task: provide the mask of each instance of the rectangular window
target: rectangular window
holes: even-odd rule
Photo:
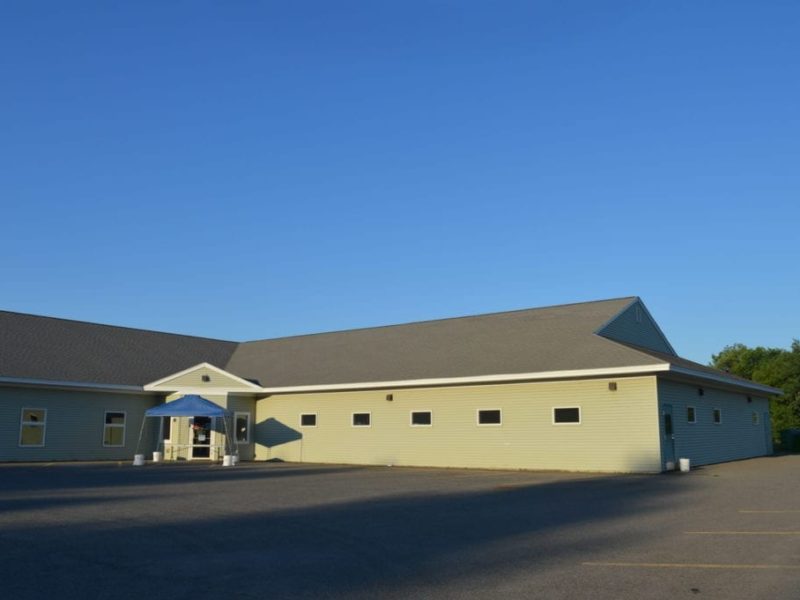
[[[355,427],[369,427],[371,424],[371,413],[353,413],[352,418],[352,425]]]
[[[500,409],[483,409],[478,411],[478,425],[502,425],[502,415]]]
[[[753,426],[754,425],[758,425],[759,423],[759,414],[756,412],[752,412],[752,416],[751,417]]]
[[[565,407],[561,408],[553,408],[553,424],[580,424],[581,420],[580,415],[580,407]]]
[[[687,409],[687,422],[690,423],[696,423],[696,419],[695,408],[692,406],[688,406]]]
[[[236,412],[235,417],[234,426],[236,441],[237,444],[247,444],[250,440],[250,413],[244,412]]]
[[[721,410],[716,408],[714,409],[713,410],[713,422],[716,424],[721,424]]]
[[[411,426],[432,426],[432,411],[411,411]]]
[[[167,416],[162,418],[162,422],[163,440],[166,441],[171,441],[171,433],[172,417]]]
[[[25,447],[43,447],[45,444],[47,409],[39,409],[23,408],[21,413],[20,428],[19,445]]]
[[[317,427],[317,414],[300,414],[300,423],[301,427]]]
[[[103,445],[104,447],[120,447],[125,445],[125,430],[126,412],[115,412],[105,411]]]

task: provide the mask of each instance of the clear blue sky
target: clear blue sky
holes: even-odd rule
[[[376,325],[639,294],[682,356],[703,362],[729,342],[788,347],[800,325],[800,2],[762,2],[543,2],[40,2],[25,0],[0,3],[0,305],[3,309],[238,340]]]

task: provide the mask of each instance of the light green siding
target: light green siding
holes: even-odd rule
[[[617,391],[609,391],[608,379],[392,390],[278,395],[257,401],[256,458],[304,462],[492,468],[573,470],[617,472],[651,472],[661,470],[655,377],[617,378]],[[581,424],[553,424],[553,407],[581,407]],[[478,426],[477,411],[481,409],[502,409],[501,426]],[[410,412],[432,410],[434,423],[429,427],[411,427]],[[353,412],[371,412],[371,427],[352,427]],[[317,413],[317,427],[300,427],[301,413]],[[393,394],[393,401],[386,401],[386,394]]]
[[[11,387],[0,387],[0,456],[10,461],[109,460],[133,459],[145,410],[157,404],[159,399],[151,395],[124,394],[92,391],[73,391],[39,388]],[[19,447],[20,417],[22,408],[38,408],[47,410],[44,447]],[[106,411],[126,412],[124,447],[103,447],[104,421]],[[152,446],[155,442],[155,435],[150,431],[143,441],[142,448]]]
[[[637,301],[601,329],[598,334],[608,338],[670,354],[674,354],[666,339],[648,313],[641,302]]]
[[[768,399],[751,396],[751,402],[747,402],[747,394],[716,389],[705,386],[660,379],[658,383],[660,405],[669,404],[673,407],[674,442],[676,458],[689,458],[695,466],[765,455],[772,452],[771,438],[768,432],[769,408]],[[696,422],[692,424],[687,421],[687,409],[694,406]],[[716,407],[721,410],[721,424],[714,424],[713,411]],[[753,423],[753,413],[758,414],[758,423]],[[698,389],[702,387],[704,394],[699,396]],[[767,420],[766,428],[764,422],[765,416]]]

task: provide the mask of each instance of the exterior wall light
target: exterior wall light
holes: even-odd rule
[[[387,402],[388,401],[393,401],[393,394],[387,394],[385,398]]]

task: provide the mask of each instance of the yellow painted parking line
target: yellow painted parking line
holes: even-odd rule
[[[800,570],[800,565],[749,564],[698,563],[647,563],[625,562],[583,562],[583,566],[614,567],[645,568],[676,569],[732,569],[743,570],[747,569],[754,570]]]
[[[800,531],[685,531],[684,534],[697,535],[741,535],[762,536],[767,535],[790,536],[800,536]]]
[[[793,510],[739,510],[738,513],[753,514],[781,514],[800,513],[800,510],[796,510],[792,509]]]

